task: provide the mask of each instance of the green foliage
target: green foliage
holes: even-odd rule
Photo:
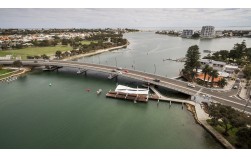
[[[184,70],[183,71],[184,75],[187,75],[188,78],[192,80],[194,78],[195,72],[193,70],[198,68],[199,64],[200,65],[199,61],[200,57],[199,47],[196,45],[192,45],[194,46],[189,47],[187,51],[186,57],[186,61],[184,66]]]
[[[228,83],[226,79],[224,78],[220,79],[218,82],[218,86],[222,88],[226,86]]]
[[[22,62],[20,60],[16,60],[13,62],[13,66],[17,67],[21,67],[22,66]]]
[[[244,65],[248,62],[251,62],[251,48],[247,48],[246,46],[245,39],[241,44],[237,43],[234,46],[230,51],[225,50],[221,50],[216,52],[211,55],[208,55],[202,58],[206,59],[210,59],[218,61],[222,61],[236,63],[239,65]]]
[[[239,129],[236,134],[238,143],[237,145],[242,148],[249,148],[250,150],[251,146],[251,129],[246,127]]]
[[[194,33],[192,36],[192,38],[199,38],[201,36],[197,33]]]
[[[211,83],[211,87],[213,87],[213,83],[215,78],[218,78],[219,74],[217,70],[212,70],[210,73],[210,74],[212,78]]]
[[[245,77],[249,80],[251,79],[251,64],[250,64],[246,66],[243,71]]]
[[[209,108],[209,115],[212,119],[212,125],[215,126],[219,125],[223,127],[224,129],[224,135],[228,136],[228,131],[234,128],[237,128],[245,126],[246,122],[240,115],[240,113],[232,108],[233,107],[227,106],[226,106],[218,104],[219,105],[210,105]],[[221,119],[222,122],[218,121]]]
[[[0,70],[2,70],[3,66],[3,65],[0,64]]]

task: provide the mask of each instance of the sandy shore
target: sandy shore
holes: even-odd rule
[[[79,58],[90,56],[95,55],[109,51],[110,51],[123,48],[127,46],[128,44],[129,46],[129,41],[127,44],[120,46],[110,48],[97,50],[93,52],[83,54],[72,56],[62,59],[63,61],[67,61]]]

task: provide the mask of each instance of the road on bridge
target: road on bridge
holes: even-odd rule
[[[184,93],[192,96],[196,94],[197,93],[199,93],[211,96],[212,99],[221,103],[225,105],[231,106],[241,111],[245,109],[246,113],[247,113],[251,114],[251,108],[248,104],[246,107],[247,101],[233,97],[229,97],[235,94],[236,94],[237,90],[224,91],[219,92],[219,91],[206,88],[200,86],[196,86],[195,88],[188,87],[186,82],[166,77],[139,71],[126,69],[128,72],[122,74],[118,74],[118,76],[123,76],[129,78],[138,80],[151,83],[152,84],[160,86]],[[65,67],[78,68],[92,70],[100,72],[109,73],[114,73],[113,70],[117,68],[115,67],[114,67],[103,65],[98,64],[84,63],[72,61],[60,61],[52,60],[48,61],[40,60],[33,61],[35,60],[24,60],[22,61],[23,65],[32,66],[60,66]],[[9,61],[3,60],[2,60],[0,64],[11,64],[14,62],[10,60]],[[157,79],[160,82],[156,81],[153,81]]]

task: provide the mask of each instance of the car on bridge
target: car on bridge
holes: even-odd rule
[[[160,80],[159,79],[155,79],[152,81],[156,82],[160,82]]]
[[[187,86],[193,88],[195,88],[195,85],[191,84],[193,83],[188,83]]]

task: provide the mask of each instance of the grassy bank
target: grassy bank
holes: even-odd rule
[[[93,41],[84,40],[80,42],[82,43],[81,44],[85,45],[89,45],[91,42],[96,43],[98,43],[98,41]]]
[[[14,70],[8,69],[1,69],[0,71],[0,75],[2,75],[10,72]]]
[[[13,57],[20,56],[21,56],[22,59],[26,59],[26,57],[30,55],[31,56],[46,54],[47,55],[51,55],[55,54],[55,52],[59,50],[60,51],[65,51],[72,50],[72,47],[68,46],[64,46],[58,45],[59,46],[51,47],[30,47],[22,49],[12,50],[8,50],[0,51],[0,56],[11,55],[15,56]]]

